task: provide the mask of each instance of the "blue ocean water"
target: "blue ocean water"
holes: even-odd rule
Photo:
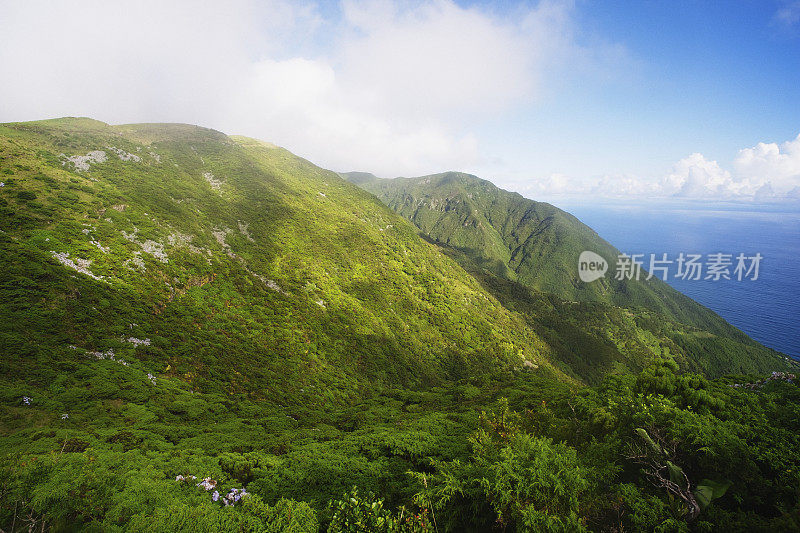
[[[659,258],[665,252],[672,261],[681,253],[703,254],[704,263],[708,254],[721,253],[732,254],[734,258],[740,253],[750,256],[760,253],[763,257],[760,264],[758,279],[737,281],[732,274],[730,280],[687,280],[675,279],[676,266],[671,264],[668,282],[675,288],[711,309],[764,345],[800,359],[800,209],[774,206],[744,206],[740,204],[718,204],[713,206],[665,202],[634,205],[619,203],[596,204],[561,202],[553,202],[571,213],[624,253],[644,255],[645,269],[652,252]]]

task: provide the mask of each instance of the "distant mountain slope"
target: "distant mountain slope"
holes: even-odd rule
[[[370,182],[380,179],[372,173],[364,172],[346,172],[344,173],[339,173],[339,175],[348,181],[357,185]]]
[[[675,320],[740,340],[747,340],[746,336],[717,315],[656,278],[649,280],[616,280],[612,272],[592,283],[583,283],[578,278],[577,265],[579,253],[587,249],[605,257],[612,267],[619,251],[572,215],[546,203],[529,200],[518,194],[499,189],[490,182],[468,174],[449,172],[415,178],[360,180],[360,186],[372,192],[393,209],[414,223],[432,240],[460,252],[461,262],[472,269],[484,270],[536,290],[554,294],[564,299],[585,302],[597,302],[626,307],[643,307],[665,315]]]
[[[521,314],[532,328],[543,338],[558,357],[554,359],[563,371],[589,383],[599,383],[606,375],[640,371],[657,358],[673,359],[683,369],[714,376],[732,373],[745,373],[797,366],[787,358],[751,340],[743,341],[672,320],[659,313],[643,308],[632,309],[596,302],[581,302],[565,300],[549,293],[540,292],[487,272],[473,271],[475,278],[508,309]]]
[[[468,174],[449,172],[415,178],[380,179],[366,173],[342,174],[350,180],[355,174],[359,186],[375,194],[390,207],[417,225],[426,237],[437,244],[469,271],[508,308],[523,314],[534,329],[545,337],[562,362],[569,362],[569,368],[585,379],[596,379],[610,372],[640,368],[644,361],[668,354],[681,361],[684,367],[714,375],[722,372],[745,371],[752,366],[785,364],[786,358],[754,341],[713,312],[657,279],[615,280],[613,272],[590,284],[578,280],[577,263],[581,251],[588,250],[601,254],[612,265],[620,252],[573,216],[549,204],[526,199],[518,194],[499,189],[490,182]],[[694,330],[698,332],[687,335],[674,332]],[[658,340],[655,345],[645,339]],[[630,309],[622,314],[620,308]]]
[[[735,330],[724,336],[726,323],[716,329],[674,324],[663,315],[627,314],[605,308],[582,309],[565,300],[468,273],[457,261],[472,269],[464,252],[427,243],[416,227],[361,188],[274,145],[190,125],[170,124],[109,125],[88,119],[60,119],[0,125],[0,334],[2,379],[16,389],[43,387],[63,374],[57,369],[81,367],[103,360],[125,361],[151,380],[176,379],[199,391],[234,394],[323,408],[378,386],[426,387],[500,371],[529,370],[567,383],[596,382],[608,373],[639,369],[655,358],[668,357],[710,374],[780,369],[783,360]],[[554,216],[552,234],[572,238]],[[501,249],[488,231],[485,250]]]

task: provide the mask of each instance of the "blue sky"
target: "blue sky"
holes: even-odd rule
[[[668,172],[674,162],[695,151],[729,166],[740,149],[762,142],[781,142],[795,138],[800,132],[800,20],[791,25],[778,19],[778,13],[791,4],[761,1],[717,2],[578,2],[575,16],[582,32],[578,39],[589,47],[604,42],[619,45],[625,58],[605,80],[583,80],[526,108],[516,120],[518,126],[502,136],[502,124],[498,124],[497,143],[504,146],[507,154],[518,152],[526,145],[542,161],[537,169],[540,174],[561,172],[583,176],[622,173],[656,176]]]
[[[760,0],[755,1],[703,2],[586,2],[581,17],[587,26],[622,43],[639,62],[639,83],[614,87],[614,94],[604,94],[595,102],[599,105],[603,100],[616,107],[622,128],[633,134],[664,131],[675,148],[682,151],[699,150],[714,158],[731,157],[732,150],[766,140],[785,140],[797,135],[800,121],[800,24],[781,23],[776,14],[787,4]],[[634,112],[625,120],[627,107]]]
[[[373,0],[324,2],[279,0],[233,0],[229,3],[145,0],[135,3],[76,0],[68,5],[36,0],[17,2],[2,0],[0,64],[15,75],[0,86],[0,121],[83,115],[114,123],[152,121],[189,122],[275,142],[329,169],[372,171],[382,176],[417,175],[452,169],[471,172],[529,196],[681,197],[698,199],[800,200],[800,0],[719,2],[549,0],[530,2],[482,2]]]

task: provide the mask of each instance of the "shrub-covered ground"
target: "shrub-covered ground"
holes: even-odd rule
[[[766,380],[764,371],[786,369],[786,359],[735,332],[730,335],[673,320],[655,310],[568,301],[484,272],[466,272],[447,250],[425,241],[414,226],[358,187],[279,148],[185,124],[112,126],[84,118],[0,125],[0,527],[5,531],[487,531],[785,530],[797,527],[797,385],[784,373]]]
[[[783,375],[770,379],[740,376],[710,381],[698,375],[678,373],[672,362],[651,365],[640,374],[609,378],[598,387],[570,387],[532,373],[504,373],[423,391],[375,388],[349,407],[320,411],[298,404],[288,407],[246,398],[192,392],[186,385],[163,379],[150,382],[137,367],[104,360],[87,367],[77,356],[60,361],[60,376],[46,390],[26,397],[24,388],[4,389],[0,443],[4,452],[0,490],[0,522],[5,531],[53,530],[328,531],[785,531],[798,529],[800,474],[800,389]],[[233,489],[248,493],[235,502]]]

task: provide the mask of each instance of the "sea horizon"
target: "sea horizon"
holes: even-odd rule
[[[800,304],[794,296],[800,293],[800,204],[793,202],[760,203],[752,202],[699,202],[682,199],[648,199],[633,201],[629,199],[594,199],[590,202],[576,198],[561,197],[544,200],[572,214],[625,254],[643,254],[645,270],[651,253],[660,258],[665,252],[672,261],[681,253],[709,254],[720,253],[733,255],[732,274],[736,255],[742,253],[749,257],[757,253],[762,255],[758,279],[737,281],[733,275],[730,280],[685,280],[674,277],[672,270],[666,281],[674,288],[709,308],[762,344],[796,359],[800,359],[800,325],[795,318],[800,315]]]

